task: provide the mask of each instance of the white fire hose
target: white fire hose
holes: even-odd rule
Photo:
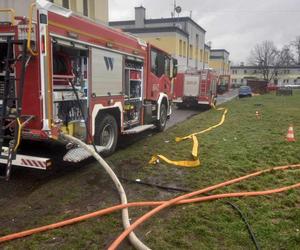
[[[90,147],[80,140],[72,136],[65,134],[62,133],[61,135],[63,139],[64,139],[72,143],[76,144],[90,153],[99,163],[105,170],[111,178],[113,181],[119,193],[122,205],[123,204],[127,204],[127,199],[125,191],[121,183],[118,178],[114,172],[108,164],[94,149]],[[150,248],[146,246],[143,242],[141,242],[135,234],[134,232],[133,232],[129,234],[129,239],[131,243],[136,249],[141,250],[150,250]],[[124,208],[123,210],[122,208],[122,219],[123,225],[125,229],[129,227],[130,227],[130,222],[129,217],[128,208]]]

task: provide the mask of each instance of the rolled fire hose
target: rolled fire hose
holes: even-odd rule
[[[99,163],[105,170],[111,178],[113,181],[119,193],[122,205],[123,204],[127,204],[127,199],[125,191],[121,183],[118,178],[114,172],[104,159],[92,148],[90,147],[80,140],[72,136],[62,133],[61,136],[62,138],[75,144],[76,144],[90,153]],[[136,249],[141,250],[151,250],[151,249],[138,239],[134,232],[129,233],[129,239],[131,243]],[[122,220],[124,228],[126,229],[130,227],[130,222],[129,217],[128,208],[124,208],[123,210],[122,208]]]

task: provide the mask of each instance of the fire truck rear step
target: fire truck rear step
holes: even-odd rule
[[[37,157],[26,155],[20,154],[16,154],[16,158],[13,160],[12,161],[12,165],[17,166],[25,167],[30,168],[38,169],[42,170],[46,170],[50,168],[52,164],[51,158]],[[3,150],[2,155],[5,156],[5,154],[8,158],[8,147],[3,147]],[[2,159],[1,157],[0,162],[2,164],[7,164],[7,159]]]
[[[123,134],[135,134],[140,133],[149,129],[151,129],[155,128],[155,125],[151,124],[147,125],[143,125],[135,127],[134,128],[123,131]]]
[[[63,158],[64,161],[69,162],[77,163],[86,159],[92,156],[91,153],[80,147],[76,147],[76,148],[71,149],[67,152]],[[98,152],[99,153],[103,152],[107,148],[100,146],[96,146],[96,148]],[[93,149],[95,148],[91,145],[88,146]]]

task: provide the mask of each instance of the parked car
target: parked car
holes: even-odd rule
[[[250,87],[248,86],[241,86],[239,89],[239,98],[246,97],[252,97],[252,91]]]

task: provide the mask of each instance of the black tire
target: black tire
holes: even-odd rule
[[[211,105],[207,104],[203,105],[200,105],[201,109],[200,107],[200,110],[207,111],[211,109]]]
[[[157,128],[157,131],[162,132],[165,128],[167,121],[167,108],[165,104],[163,103],[162,102],[160,109],[160,118],[157,122],[156,124]]]
[[[184,109],[185,107],[183,103],[177,103],[176,105],[178,109]]]
[[[107,148],[107,149],[102,152],[101,153],[102,156],[108,156],[114,153],[115,150],[117,145],[118,137],[118,126],[116,120],[112,115],[106,114],[101,121],[98,122],[96,128],[95,137],[95,144],[99,146],[103,146]]]

